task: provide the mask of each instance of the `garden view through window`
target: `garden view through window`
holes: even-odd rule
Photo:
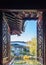
[[[16,35],[11,35],[10,41],[11,39],[11,45],[10,43],[11,47],[11,56],[15,58],[14,61],[13,65],[34,65],[32,64],[36,65],[40,65],[40,62],[37,61],[37,20],[26,20],[24,26],[24,32],[22,32],[22,34],[20,36]]]

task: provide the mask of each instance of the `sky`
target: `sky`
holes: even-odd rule
[[[11,35],[11,36],[10,40],[13,41],[25,41],[23,42],[31,41],[31,39],[35,37],[36,39],[37,35],[37,20],[26,20],[25,25],[25,32],[22,32],[21,36],[15,35]]]

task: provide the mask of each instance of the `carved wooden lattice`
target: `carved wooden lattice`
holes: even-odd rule
[[[40,17],[40,14],[36,12],[36,13],[35,12],[33,13],[33,12],[22,12],[22,15],[20,15],[21,13],[19,13],[17,16],[16,12],[15,13],[14,12],[11,13],[12,15],[10,16],[10,14],[7,13],[7,16],[8,18],[7,18],[9,21],[8,22],[9,22],[9,25],[12,25],[11,28],[14,28],[13,24],[11,24],[13,22],[16,27],[16,25],[15,24],[16,22],[15,21],[16,18],[17,18],[17,20],[26,20],[26,19],[33,18],[35,19],[35,18],[39,18],[39,20],[42,20],[40,19],[41,17]],[[40,22],[38,21],[37,27],[38,26],[38,29],[37,30],[38,30],[38,47],[37,47],[38,49],[37,50],[38,50],[38,58],[40,62],[43,64],[43,54],[45,54],[43,53],[44,49],[43,49],[44,47],[43,47],[44,45],[43,45],[43,28],[42,28],[43,27],[43,22],[42,21]],[[3,39],[5,37],[5,40],[3,40],[3,57],[8,57],[8,50],[7,49],[8,49],[8,45],[7,45],[8,44],[8,40],[7,40],[8,38],[7,37],[8,37],[8,27],[6,21],[3,19],[3,28],[5,29],[3,30],[3,35],[5,33],[5,35],[3,36]],[[6,13],[5,13],[6,16]],[[17,25],[19,27],[19,26]],[[23,16],[22,15],[23,15]],[[14,18],[13,17],[14,17]],[[22,18],[21,17],[22,17]],[[21,27],[20,27],[21,28]],[[17,33],[16,34],[17,34]],[[5,41],[5,42],[4,41]],[[5,44],[6,43],[6,44]]]
[[[3,58],[3,62],[4,64],[7,60],[8,61],[9,54],[9,50],[10,50],[8,45],[10,44],[10,35],[8,31],[8,25],[6,19],[5,21],[5,16],[3,16],[2,27],[2,52]]]
[[[43,60],[44,54],[43,51],[44,53],[44,49],[43,36],[43,22],[44,21],[40,20],[40,23],[38,19],[37,26],[37,37],[38,41],[37,46],[37,51],[38,59],[43,65]]]

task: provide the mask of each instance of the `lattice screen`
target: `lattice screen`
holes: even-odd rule
[[[43,56],[44,52],[43,54],[44,49],[43,36],[43,21],[38,22],[40,23],[37,22],[37,37],[38,41],[37,46],[37,50],[38,54],[37,52],[38,58],[38,59],[43,65],[43,60],[44,54]]]
[[[10,41],[10,35],[8,31],[8,25],[4,15],[3,15],[2,28],[2,39],[3,37],[2,42],[2,51],[3,59],[3,63],[5,63],[5,61],[8,61],[9,55],[9,51],[10,51],[9,47]],[[7,60],[4,61],[4,59],[6,59],[7,57]]]

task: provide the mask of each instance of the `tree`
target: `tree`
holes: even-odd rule
[[[32,55],[37,55],[37,50],[36,52],[37,48],[37,39],[36,38],[32,38],[32,40],[27,42],[28,45],[29,43],[29,48],[31,56]]]

